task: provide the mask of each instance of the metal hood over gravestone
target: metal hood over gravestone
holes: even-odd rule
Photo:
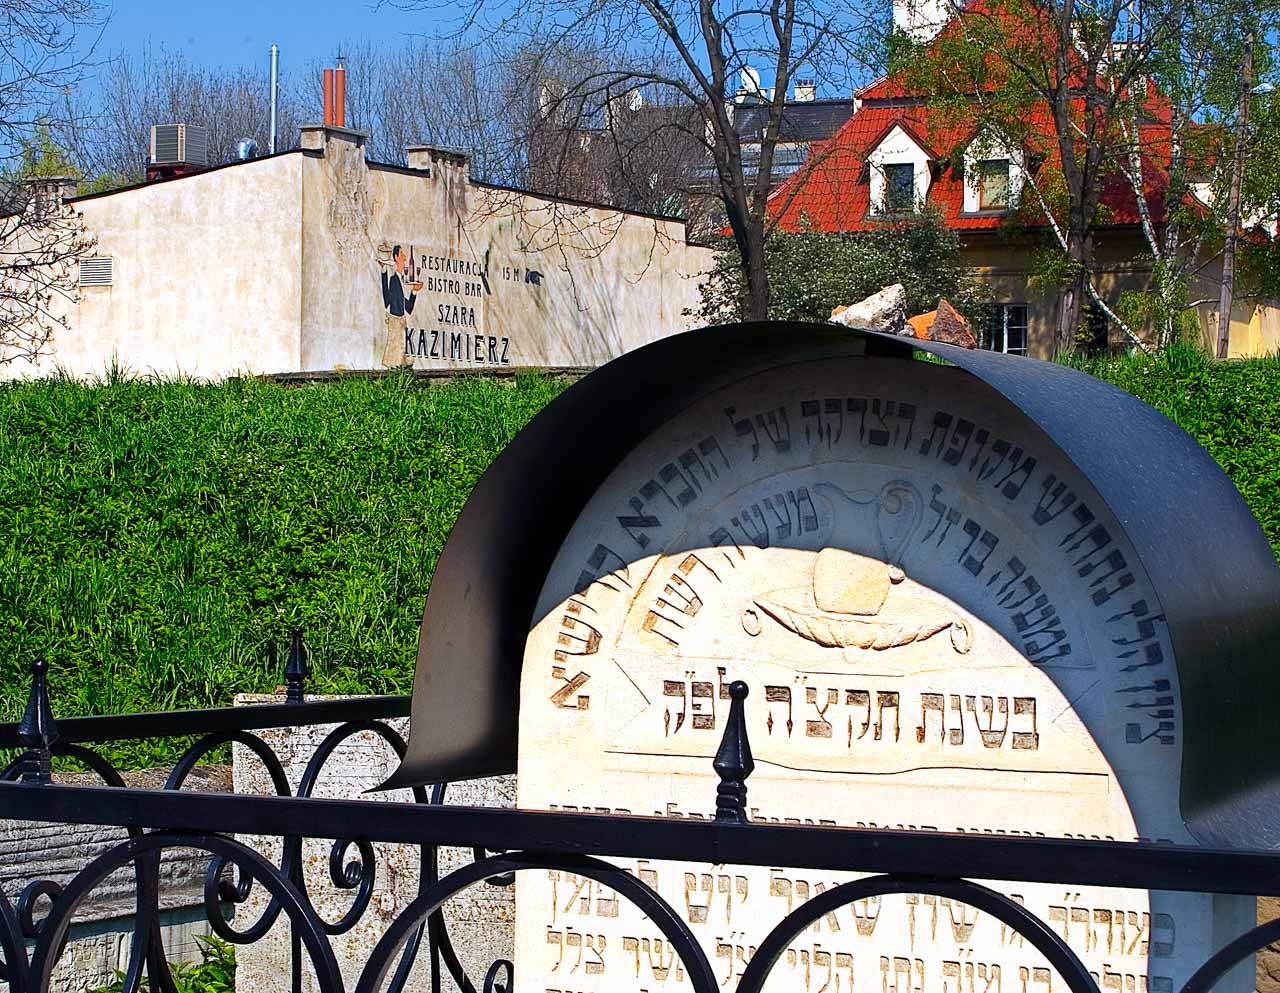
[[[1186,434],[1129,395],[1064,367],[826,326],[759,324],[692,332],[633,352],[573,386],[522,432],[479,483],[443,553],[423,621],[409,753],[393,785],[517,770],[520,807],[705,818],[715,790],[712,766],[735,679],[750,685],[751,819],[853,826],[1273,847],[1277,796],[1268,768],[1280,724],[1253,701],[1271,698],[1275,679],[1267,652],[1280,577],[1266,540],[1230,481]],[[1000,922],[948,900],[909,896],[867,899],[826,916],[780,959],[769,988],[831,993],[856,986],[891,993],[1050,993],[1055,979],[1046,962]],[[998,885],[1063,934],[1106,992],[1170,993],[1223,941],[1250,926],[1251,900],[1040,884]],[[579,991],[679,989],[682,977],[654,926],[610,892],[579,878],[542,872],[517,881],[516,968],[523,988]],[[791,871],[781,850],[774,869],[643,862],[629,867],[683,913],[730,990],[767,930],[794,907],[848,877]],[[916,348],[950,359],[956,367],[912,360]]]

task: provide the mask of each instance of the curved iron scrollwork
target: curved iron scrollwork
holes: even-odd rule
[[[159,889],[162,854],[173,849],[197,850],[210,856],[202,898],[212,932],[238,946],[260,940],[283,919],[290,929],[292,986],[299,990],[306,962],[322,991],[345,991],[332,940],[351,931],[369,910],[378,878],[378,841],[405,844],[406,832],[382,831],[379,814],[405,805],[369,804],[368,815],[348,833],[345,822],[327,821],[329,831],[344,835],[329,842],[326,885],[351,897],[334,921],[322,917],[304,871],[303,838],[288,820],[266,834],[281,839],[278,863],[234,838],[216,822],[172,831],[148,821],[103,819],[126,826],[129,838],[98,856],[69,880],[36,879],[26,884],[14,902],[0,892],[0,977],[14,993],[44,993],[64,951],[72,918],[91,892],[115,871],[133,867],[137,910],[123,986],[125,993],[138,993],[146,980],[155,993],[177,993],[163,950]],[[512,831],[512,851],[495,850],[507,837],[485,832],[487,813],[477,810],[466,815],[484,843],[465,844],[475,859],[442,876],[439,847],[415,839],[421,871],[416,896],[392,921],[364,965],[353,993],[401,993],[425,950],[432,989],[438,991],[446,974],[463,993],[478,993],[451,939],[443,907],[452,897],[477,884],[511,886],[518,873],[533,870],[568,871],[608,887],[647,916],[669,942],[696,993],[721,990],[706,953],[686,922],[655,888],[619,866],[579,852],[570,838],[532,844],[517,837],[543,815],[503,812]],[[834,910],[867,898],[895,894],[929,894],[980,909],[1013,930],[1045,957],[1072,993],[1099,993],[1098,983],[1059,933],[1010,897],[960,877],[973,865],[929,875],[882,866],[886,871],[817,893],[782,919],[757,946],[736,986],[737,993],[761,993],[783,953],[812,925]],[[296,819],[329,802],[313,798],[327,764],[352,737],[368,732],[401,757],[406,752],[403,737],[381,719],[362,717],[342,721],[320,741],[294,791],[283,763],[263,738],[242,726],[207,732],[186,749],[166,779],[165,790],[181,791],[202,759],[226,744],[241,745],[264,765],[275,802],[296,804]],[[18,737],[26,751],[0,774],[4,790],[50,791],[52,756],[77,759],[116,794],[129,790],[124,779],[108,761],[85,745],[59,738],[41,668]],[[732,702],[714,768],[719,777],[714,827],[734,837],[747,828],[747,780],[754,766],[745,721],[746,684],[735,682],[730,688]],[[1233,967],[1280,938],[1280,919],[1253,928],[1214,954],[1183,984],[1180,993],[1206,993]],[[514,964],[502,957],[489,965],[478,985],[479,993],[514,993]],[[445,803],[448,785],[413,789],[413,804],[435,808]],[[301,700],[307,665],[295,637],[290,690]],[[581,832],[609,832],[610,822],[581,815],[555,815]],[[237,918],[259,886],[266,904],[251,923]],[[1151,889],[1173,888],[1154,877],[1142,884]],[[860,865],[831,863],[831,869],[858,870]],[[672,858],[669,846],[654,858]],[[24,816],[19,802],[9,816]],[[922,844],[943,844],[936,835]]]
[[[594,880],[609,887],[640,909],[661,932],[675,950],[696,993],[717,993],[719,987],[707,957],[686,923],[657,892],[619,867],[588,856],[545,853],[510,853],[471,863],[456,870],[422,893],[391,924],[371,954],[354,993],[379,993],[393,957],[415,928],[437,911],[450,897],[481,881],[498,876],[533,869],[548,869],[566,871]],[[486,983],[496,974],[492,966]],[[511,979],[510,965],[506,975]]]
[[[249,877],[261,882],[287,917],[307,952],[321,991],[343,993],[343,984],[337,962],[320,920],[297,888],[277,867],[248,846],[218,835],[197,835],[157,832],[132,838],[99,856],[72,878],[54,903],[40,930],[31,959],[30,974],[33,990],[47,989],[74,914],[91,892],[113,872],[131,863],[137,865],[168,848],[200,849],[237,867]]]

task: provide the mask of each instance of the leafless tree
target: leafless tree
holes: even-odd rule
[[[471,155],[474,174],[494,182],[519,183],[523,176],[512,135],[514,128],[502,96],[511,84],[509,66],[472,47],[424,39],[406,33],[403,44],[395,47],[365,42],[341,46],[346,70],[347,125],[370,132],[369,157],[381,162],[402,163],[406,145],[424,143],[462,149]],[[317,61],[294,79],[296,103],[308,118],[319,120],[321,113],[320,77],[323,66]]]
[[[75,295],[74,262],[88,245],[77,213],[60,202],[61,184],[49,173],[59,171],[65,160],[59,156],[42,156],[43,149],[63,147],[78,123],[67,94],[78,85],[90,67],[103,12],[93,0],[0,0],[0,147],[0,297],[0,364],[41,355],[58,328],[65,326],[65,304]]]
[[[108,175],[124,182],[141,180],[148,160],[150,128],[153,124],[184,123],[207,127],[210,164],[231,162],[238,141],[253,138],[264,153],[269,146],[269,94],[268,67],[265,55],[260,66],[204,67],[192,64],[182,54],[147,48],[140,55],[118,54],[100,71],[97,101],[84,112],[85,123],[71,149],[86,175]],[[300,86],[296,83],[283,87],[278,130],[280,150],[297,147],[301,106],[292,94]]]
[[[741,257],[746,289],[745,314],[756,319],[768,316],[769,287],[763,252],[772,227],[768,201],[773,185],[773,163],[789,89],[797,76],[814,79],[820,88],[846,94],[879,58],[884,25],[879,5],[865,5],[859,0],[768,0],[764,3],[705,0],[521,0],[513,5],[471,0],[455,24],[459,37],[502,39],[533,54],[527,78],[543,78],[542,65],[565,50],[618,53],[614,59],[596,67],[587,59],[581,70],[560,80],[561,90],[538,93],[542,113],[574,117],[640,93],[663,93],[665,102],[693,110],[692,121],[674,114],[663,130],[678,131],[704,151],[710,182],[724,205],[729,228]],[[773,84],[751,95],[769,108],[757,159],[748,164],[733,119],[734,96],[744,78],[749,89],[760,70]],[[436,0],[396,0],[400,9],[430,11],[438,18],[446,8]]]

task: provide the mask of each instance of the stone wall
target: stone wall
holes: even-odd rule
[[[374,894],[364,915],[350,932],[331,939],[347,987],[353,988],[378,939],[418,893],[421,855],[417,846],[380,844],[374,844],[377,855]],[[514,902],[512,889],[481,883],[451,900],[444,910],[451,938],[469,978],[478,989],[492,961],[511,958],[514,935]],[[338,747],[323,768],[313,795],[333,799],[368,799],[386,802],[412,802],[410,791],[365,794],[388,777],[397,765],[395,753],[380,737],[364,731]],[[237,949],[237,985],[242,990],[272,989],[289,975],[290,942],[287,928],[281,921],[262,941]],[[331,842],[314,840],[303,843],[306,887],[323,919],[336,922],[351,905],[352,891],[334,889],[327,870]],[[259,734],[281,759],[294,791],[318,746],[335,725],[266,730]],[[450,785],[445,802],[479,806],[514,806],[515,790],[513,777],[500,777]],[[236,793],[270,794],[270,784],[261,763],[238,744],[232,753]],[[267,903],[261,888],[255,888],[250,900],[236,910],[237,928],[256,919]],[[425,949],[419,956],[406,991],[424,993],[431,989]],[[440,851],[441,876],[472,859],[471,851],[447,848]],[[279,865],[279,839],[241,838]],[[281,701],[277,696],[244,695],[237,698],[238,705]],[[404,738],[408,734],[407,718],[385,722]],[[313,974],[305,973],[304,990],[317,990]],[[446,974],[442,989],[454,993],[457,987]],[[358,857],[353,848],[347,855],[347,862]]]

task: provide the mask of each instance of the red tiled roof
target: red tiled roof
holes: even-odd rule
[[[780,217],[783,230],[796,230],[805,225],[823,231],[861,231],[875,226],[883,221],[870,213],[868,156],[897,125],[943,161],[935,161],[926,201],[940,210],[948,227],[960,231],[995,230],[1010,220],[1005,213],[964,213],[964,180],[957,165],[964,145],[973,138],[977,125],[942,121],[921,102],[905,106],[896,98],[893,104],[867,102],[829,141],[813,146],[807,164],[781,185],[770,197],[770,214]],[[1168,124],[1146,123],[1139,129],[1147,200],[1157,224],[1163,220],[1169,146]],[[1126,177],[1117,172],[1105,178],[1101,195],[1102,224],[1139,224],[1138,202]],[[1029,132],[1039,137],[1025,150],[1034,167],[1059,161],[1051,116],[1046,106],[1032,110]],[[1018,216],[1023,224],[1034,226],[1045,224],[1029,189],[1024,188],[1025,210]]]
[[[905,75],[900,72],[877,80],[856,93],[863,105],[829,141],[814,145],[807,163],[770,196],[770,214],[781,217],[782,229],[795,230],[805,224],[822,231],[858,231],[881,222],[870,213],[867,156],[897,124],[932,155],[949,161],[935,162],[927,200],[941,211],[947,226],[960,231],[990,230],[1007,223],[1009,215],[987,212],[967,215],[963,210],[964,188],[960,170],[953,164],[978,125],[947,121],[927,110],[925,96],[910,86]],[[1148,91],[1140,133],[1143,178],[1154,221],[1163,221],[1170,138],[1171,102],[1152,87]],[[1112,224],[1139,224],[1138,202],[1125,176],[1117,172],[1105,178],[1101,195],[1101,222]],[[1033,108],[1027,121],[1028,157],[1035,168],[1060,161],[1053,122],[1047,104]],[[939,33],[942,38],[962,30],[964,17],[989,17],[988,0],[974,0]],[[1030,191],[1024,188],[1024,209],[1020,215],[1021,223],[1034,226],[1045,223]],[[1020,23],[1010,28],[1018,37],[1047,38],[1049,27]],[[997,84],[1001,69],[994,65],[990,87]],[[1083,109],[1083,99],[1073,99],[1077,113]]]

